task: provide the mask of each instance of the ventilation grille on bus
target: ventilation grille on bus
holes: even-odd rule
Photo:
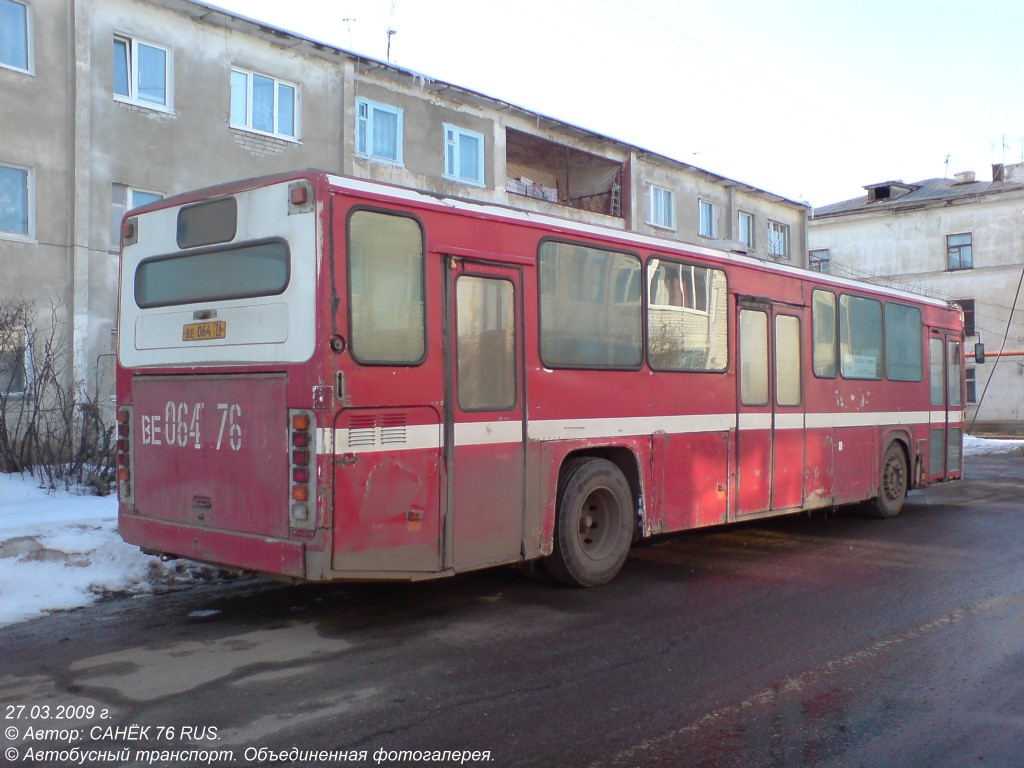
[[[403,413],[388,413],[390,414],[352,416],[349,422],[348,433],[348,444],[349,448],[370,447],[377,445],[398,445],[407,443],[407,415]]]

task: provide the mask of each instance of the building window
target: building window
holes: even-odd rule
[[[484,186],[484,138],[482,134],[462,129],[450,124],[445,124],[445,165],[444,178],[477,186]]]
[[[754,250],[754,215],[742,211],[738,213],[738,240],[744,244],[750,250]]]
[[[699,199],[699,230],[698,234],[702,237],[713,238],[717,236],[717,221],[716,212],[714,204],[707,200]]]
[[[21,395],[25,393],[27,377],[25,333],[22,329],[9,328],[0,330],[0,399],[12,395]]]
[[[967,337],[976,335],[975,314],[975,299],[960,299],[955,301],[962,309],[964,321],[964,333]]]
[[[31,33],[29,7],[24,3],[14,0],[0,0],[0,66],[27,72],[31,70]]]
[[[816,249],[809,251],[809,270],[827,274],[831,271],[830,266],[831,262],[830,249]]]
[[[775,221],[769,220],[768,225],[768,248],[769,254],[772,258],[781,259],[788,259],[790,254],[789,239],[789,226]]]
[[[32,183],[32,173],[30,169],[12,166],[0,165],[0,235],[10,235],[20,239],[33,237],[33,217],[31,187]]]
[[[357,123],[356,128],[356,155],[376,161],[402,165],[403,109],[359,98],[356,102]]]
[[[298,87],[294,84],[265,75],[232,67],[230,81],[230,123],[232,127],[259,132],[289,139],[297,139],[299,110]]]
[[[966,402],[969,404],[977,404],[977,393],[976,370],[975,368],[967,368],[965,371],[966,395]]]
[[[113,41],[113,89],[115,99],[153,108],[168,110],[172,108],[171,52],[168,48],[126,37],[115,35]]]
[[[668,229],[675,230],[675,216],[674,195],[672,190],[649,184],[647,200],[647,223],[653,226]]]
[[[972,233],[963,233],[961,234],[947,235],[947,256],[948,270],[973,269]]]
[[[162,194],[155,192],[136,189],[123,184],[113,183],[112,188],[111,225],[111,241],[110,250],[114,251],[118,250],[120,243],[120,228],[122,219],[127,211],[163,198]]]

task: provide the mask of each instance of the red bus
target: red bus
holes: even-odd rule
[[[619,571],[633,542],[648,536],[861,501],[882,518],[898,514],[909,489],[960,477],[964,395],[961,310],[943,302],[734,254],[550,216],[312,171],[227,184],[161,201],[132,212],[123,222],[118,331],[119,525],[123,539],[151,552],[296,580],[426,579],[499,564],[541,562],[558,581],[581,585],[603,584]]]

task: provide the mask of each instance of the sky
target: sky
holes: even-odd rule
[[[1024,56],[1018,33],[1024,28],[1024,4],[1016,0],[714,0],[518,0],[512,3],[483,0],[205,0],[210,3],[281,28],[400,66],[794,199],[820,206],[863,195],[863,185],[892,180],[915,181],[975,170],[978,180],[990,180],[992,162],[1024,162],[1024,99],[1019,98]]]
[[[0,473],[0,627],[18,623],[53,612],[84,607],[106,597],[145,594],[157,589],[183,588],[225,578],[220,570],[178,559],[165,563],[124,542],[117,533],[117,501],[114,496],[100,497],[63,492],[46,492],[30,475]],[[1024,440],[993,440],[964,435],[964,453],[969,461],[983,461],[986,455],[1024,451]],[[192,616],[206,616],[219,611],[211,608],[193,611]]]

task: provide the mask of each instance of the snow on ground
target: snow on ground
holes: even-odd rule
[[[31,476],[0,474],[0,626],[20,622],[51,611],[81,607],[110,594],[144,593],[171,583],[188,583],[199,578],[209,580],[214,570],[182,561],[164,563],[123,542],[116,532],[117,505],[115,496],[100,497],[43,491]],[[1024,456],[1024,440],[995,440],[965,436],[964,451],[967,456],[1012,453]]]
[[[192,581],[197,575],[209,576],[211,570],[180,561],[165,563],[154,557],[143,555],[137,547],[125,544],[116,533],[117,511],[116,498],[47,491],[38,487],[38,480],[28,475],[0,473],[0,626],[19,622],[50,611],[80,607],[112,593],[142,593],[171,583]]]

